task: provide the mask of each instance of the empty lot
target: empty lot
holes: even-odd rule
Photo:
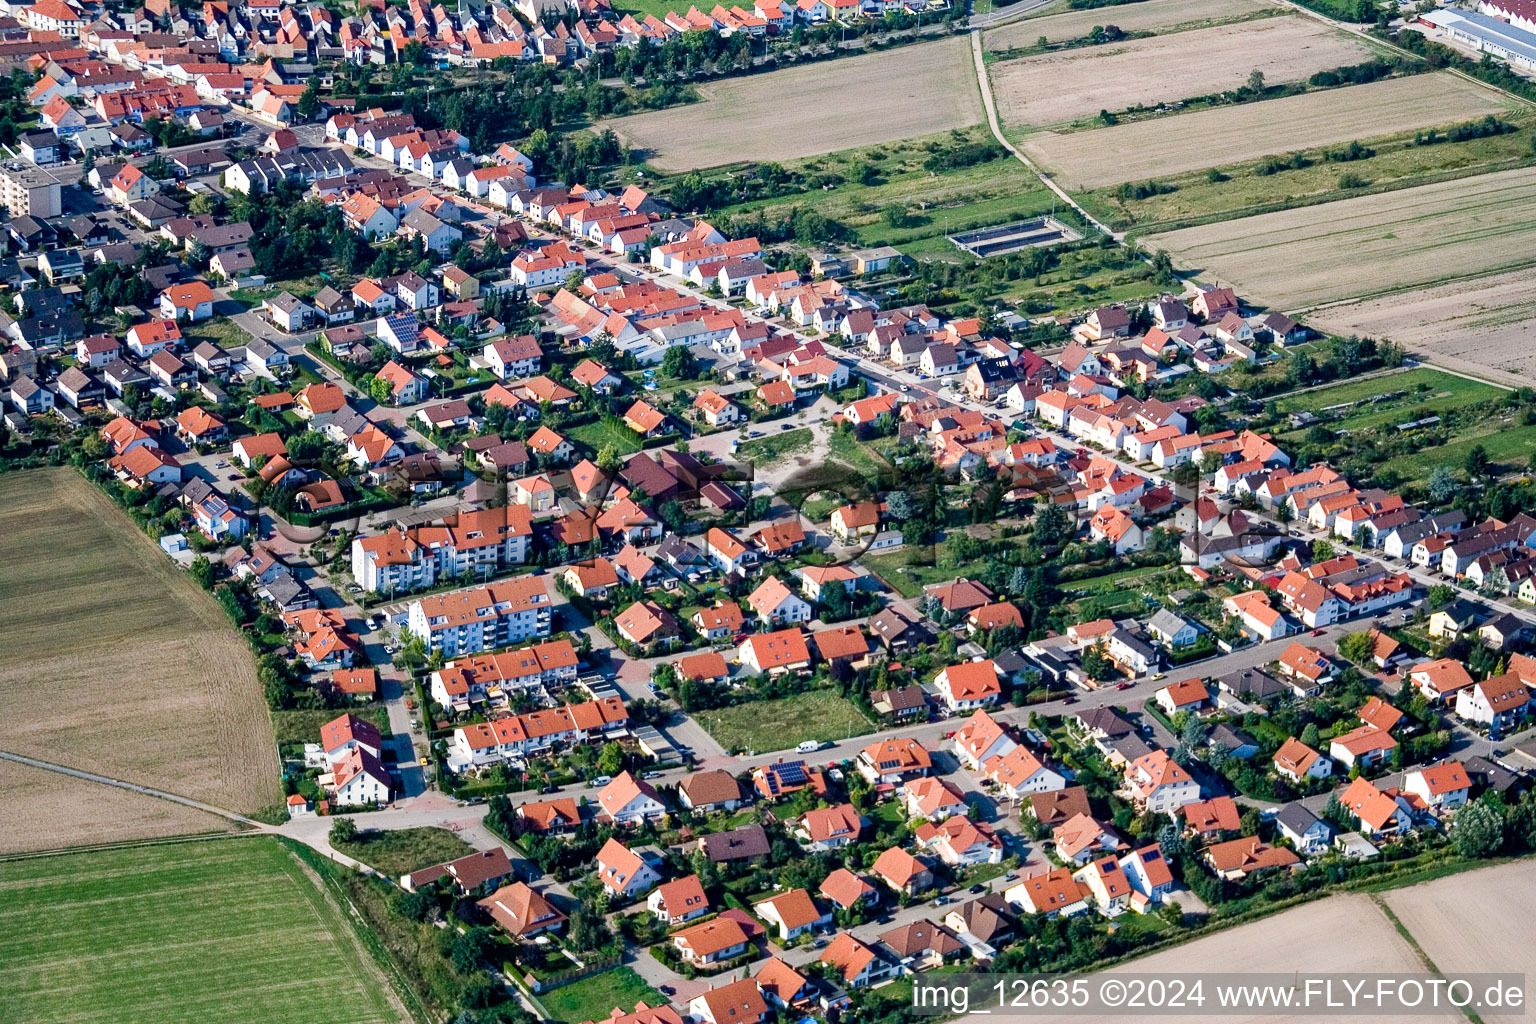
[[[1284,16],[1245,23],[1239,31],[1218,27],[1007,60],[990,65],[991,81],[1002,121],[1008,126],[1054,126],[1093,116],[1102,110],[1119,111],[1138,105],[1154,105],[1241,87],[1256,69],[1272,84],[1305,79],[1315,72],[1361,61],[1371,51],[1365,42],[1312,20],[1295,16]],[[1246,113],[1229,111],[1228,116],[1241,123]]]
[[[0,749],[171,791],[246,813],[279,800],[278,776],[270,722],[250,651],[213,598],[204,593],[92,485],[70,468],[7,474],[0,482],[0,616],[6,623],[6,641],[0,648],[0,694],[6,709],[0,720]],[[63,816],[55,829],[43,821],[32,836],[35,849],[79,842]],[[31,800],[24,789],[7,786],[1,811],[36,820],[15,804]],[[166,826],[147,824],[144,835],[163,835]]]
[[[1453,368],[1502,376],[1514,386],[1527,386],[1536,372],[1536,294],[1532,291],[1529,272],[1518,271],[1457,282],[1406,294],[1327,307],[1316,312],[1311,319],[1317,328],[1337,334],[1356,334],[1387,338]]]
[[[1181,26],[1231,20],[1279,9],[1261,0],[1146,0],[1110,9],[1083,10],[1022,20],[984,33],[984,42],[988,50],[997,51],[1033,46],[1043,35],[1051,44],[1087,37],[1095,26],[1113,25],[1126,32],[1176,30]]]
[[[1386,295],[1399,290],[1504,271],[1536,262],[1536,168],[1524,168],[1185,229],[1145,238],[1151,249],[1166,249],[1185,267],[1194,268],[1256,300],[1289,310],[1347,299]]]
[[[626,144],[644,152],[649,162],[662,171],[683,171],[746,161],[785,161],[833,151],[925,135],[978,123],[983,115],[967,38],[953,38],[697,86],[703,102],[603,122],[598,129],[612,127]]]
[[[1504,110],[1510,102],[1494,90],[1446,72],[1382,81],[1348,88],[1317,91],[1230,108],[1222,107],[1075,133],[1041,133],[1028,138],[1022,148],[1033,159],[1054,172],[1067,188],[1084,190],[1131,181],[1140,181],[1302,149],[1345,143],[1457,122]]]

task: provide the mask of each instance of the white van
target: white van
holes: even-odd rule
[[[801,753],[814,753],[822,748],[822,744],[817,741],[803,741],[797,745],[797,751]]]

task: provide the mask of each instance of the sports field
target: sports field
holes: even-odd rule
[[[1245,23],[1238,33],[1224,26],[1004,60],[988,66],[1000,117],[1005,127],[1061,125],[1097,115],[1101,110],[1120,111],[1136,105],[1155,105],[1242,87],[1255,69],[1272,85],[1303,79],[1319,71],[1358,62],[1371,52],[1363,41],[1310,19],[1290,15]],[[1229,114],[1241,122],[1243,113]]]
[[[1182,267],[1195,268],[1257,301],[1288,310],[1344,299],[1372,297],[1536,264],[1536,168],[1524,168],[1158,234],[1143,239],[1149,249],[1167,249]]]
[[[986,49],[995,52],[1034,46],[1042,36],[1052,44],[1084,38],[1097,26],[1113,25],[1125,32],[1167,32],[1257,15],[1281,9],[1262,0],[1145,0],[1109,9],[1101,8],[1069,12],[1022,20],[985,32],[983,38]]]
[[[1365,300],[1321,309],[1310,319],[1316,328],[1338,334],[1358,334],[1389,338],[1452,368],[1494,375],[1513,386],[1527,386],[1536,374],[1536,300],[1528,271],[1516,271],[1452,283],[1387,298]]]
[[[10,1024],[180,1024],[386,1024],[407,1019],[388,986],[341,914],[293,856],[272,838],[245,838],[168,844],[34,858],[0,864],[0,1017]]]
[[[1503,111],[1511,104],[1504,96],[1478,83],[1445,72],[1390,79],[1348,88],[1315,91],[1236,107],[1221,107],[1081,132],[1029,136],[1022,146],[1027,155],[1056,173],[1062,184],[1071,189],[1089,189],[1129,181],[1141,181],[1288,152],[1449,124]],[[1269,179],[1277,194],[1292,186],[1282,174]]]
[[[69,468],[12,473],[0,478],[0,621],[6,622],[6,640],[0,647],[0,749],[190,796],[232,811],[251,812],[279,801],[278,775],[270,721],[249,650],[214,599],[201,590],[91,484]],[[52,826],[45,816],[25,837],[29,848],[44,849],[81,842],[64,815]],[[0,816],[36,818],[24,805],[31,799],[23,788],[6,788]],[[114,837],[163,834],[164,827],[151,826],[136,834],[129,818]],[[127,808],[119,797],[103,795],[103,808]],[[118,827],[106,815],[102,827]]]
[[[656,169],[682,171],[746,161],[786,161],[821,153],[935,133],[980,122],[983,117],[968,41],[960,36],[697,86],[702,102],[603,122],[596,129],[613,128],[626,144],[639,150]]]

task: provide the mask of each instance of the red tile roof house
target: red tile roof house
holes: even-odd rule
[[[651,892],[647,899],[647,907],[653,915],[669,926],[676,926],[709,913],[711,908],[698,875],[690,875],[684,878],[664,883]]]
[[[1027,913],[1045,915],[1048,919],[1060,915],[1070,916],[1089,910],[1091,893],[1088,887],[1075,879],[1071,868],[1061,867],[1028,876],[1006,890],[1005,897],[1010,904]]]
[[[757,916],[777,928],[780,940],[787,942],[799,936],[829,926],[833,920],[833,912],[820,906],[804,888],[796,888],[753,904],[753,909]]]
[[[1210,704],[1210,694],[1206,687],[1199,679],[1192,678],[1173,683],[1158,690],[1156,696],[1159,705],[1170,715],[1182,710],[1194,712],[1206,707]]]
[[[818,990],[804,975],[777,957],[771,957],[759,969],[753,979],[763,997],[772,1005],[783,1007],[807,1002]]]
[[[792,831],[802,848],[810,852],[822,852],[843,847],[857,840],[867,822],[852,805],[844,803],[833,807],[811,809],[805,813],[798,827]]]
[[[730,960],[746,952],[750,944],[750,939],[746,932],[736,920],[722,916],[686,928],[672,935],[671,942],[686,962],[698,964],[712,964]]]
[[[924,918],[888,930],[879,934],[879,939],[901,962],[919,970],[926,966],[936,966],[945,960],[964,953],[967,947],[948,929]]]
[[[972,710],[996,703],[1001,700],[1001,685],[995,664],[989,659],[943,668],[935,679],[935,685],[941,698],[951,710],[956,712]]]
[[[942,820],[954,815],[964,815],[969,811],[961,792],[944,779],[933,777],[910,779],[902,785],[899,796],[902,806],[910,818],[920,818],[932,820]]]
[[[518,938],[530,938],[546,932],[556,932],[562,929],[567,919],[566,915],[557,909],[541,894],[523,882],[516,882],[505,886],[478,902],[502,928]]]
[[[856,767],[867,780],[874,784],[895,784],[906,779],[929,774],[932,768],[932,761],[928,752],[918,740],[907,737],[899,737],[876,742],[864,748],[858,756]]]
[[[1279,868],[1297,868],[1302,863],[1296,853],[1285,847],[1271,847],[1254,836],[1232,840],[1209,847],[1204,851],[1204,858],[1213,871],[1224,880],[1239,880],[1257,872]]]
[[[1466,803],[1470,795],[1470,780],[1464,766],[1459,761],[1446,761],[1439,764],[1427,766],[1406,774],[1403,787],[1405,793],[1419,797],[1431,809],[1438,812],[1457,809]]]
[[[1501,732],[1509,729],[1530,714],[1530,691],[1517,673],[1507,672],[1475,683],[1457,694],[1455,712],[1463,721],[1488,726],[1491,732]]]
[[[849,909],[861,903],[865,905],[875,905],[880,901],[879,889],[863,877],[845,868],[838,868],[831,872],[820,886],[819,893],[842,909]]]
[[[1188,803],[1177,809],[1184,819],[1186,831],[1202,838],[1216,837],[1226,831],[1237,832],[1241,827],[1240,812],[1234,800],[1229,796],[1218,796],[1210,799]]]
[[[463,894],[467,895],[483,885],[489,884],[500,885],[514,875],[514,867],[504,848],[498,847],[487,851],[479,851],[453,861],[423,869],[404,876],[400,880],[401,887],[409,892],[419,886],[446,878]]]
[[[1372,836],[1398,833],[1410,827],[1411,818],[1402,800],[1380,790],[1367,779],[1361,777],[1355,779],[1339,798],[1344,808],[1355,820],[1363,833]]]
[[[625,771],[616,777],[598,793],[598,801],[605,815],[616,824],[623,826],[633,826],[666,814],[666,808],[649,783],[637,779],[631,772]]]
[[[689,1011],[694,1020],[711,1024],[760,1024],[769,1016],[769,1010],[754,980],[747,978],[710,989],[689,1002]]]
[[[876,953],[874,949],[860,941],[848,932],[840,932],[822,954],[818,962],[831,966],[843,985],[853,989],[865,988],[899,971],[898,965]]]
[[[1332,774],[1333,766],[1331,759],[1310,748],[1294,737],[1290,737],[1283,743],[1274,756],[1273,763],[1277,774],[1298,783],[1306,778],[1324,778]]]
[[[954,735],[951,740],[953,750],[967,769],[974,772],[979,771],[990,759],[1006,755],[1014,750],[1018,745],[1003,727],[984,710],[971,717]]]
[[[722,769],[688,774],[678,783],[677,792],[679,802],[683,807],[703,813],[734,810],[744,802],[740,785],[734,776]]]
[[[660,881],[660,875],[650,862],[611,837],[597,855],[598,876],[605,889],[617,896],[635,897],[649,889]]]
[[[1125,775],[1126,787],[1137,805],[1151,812],[1171,814],[1176,808],[1200,799],[1200,785],[1163,750],[1156,750],[1127,764]]]
[[[883,852],[875,861],[871,869],[874,876],[895,892],[913,895],[933,887],[934,875],[927,862],[898,847],[893,847]]]
[[[1398,742],[1385,730],[1372,725],[1363,725],[1332,739],[1329,748],[1329,754],[1333,760],[1347,769],[1359,766],[1363,769],[1385,762]]]

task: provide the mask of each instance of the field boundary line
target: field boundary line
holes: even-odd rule
[[[228,819],[258,830],[267,830],[268,826],[244,815],[183,796],[155,788],[1,750],[0,759],[6,760],[137,793],[165,800]]]
[[[29,851],[0,855],[0,864],[12,863],[51,857],[115,851],[139,848],[200,842],[251,838],[264,833],[247,832],[207,832],[107,843],[62,847],[46,850]]]
[[[1373,893],[1368,897],[1388,922],[1410,947],[1425,969],[1432,974],[1443,979],[1445,975],[1391,908],[1379,895]],[[1459,1007],[1461,1013],[1473,1024],[1482,1024],[1481,1018],[1469,1008]]]

